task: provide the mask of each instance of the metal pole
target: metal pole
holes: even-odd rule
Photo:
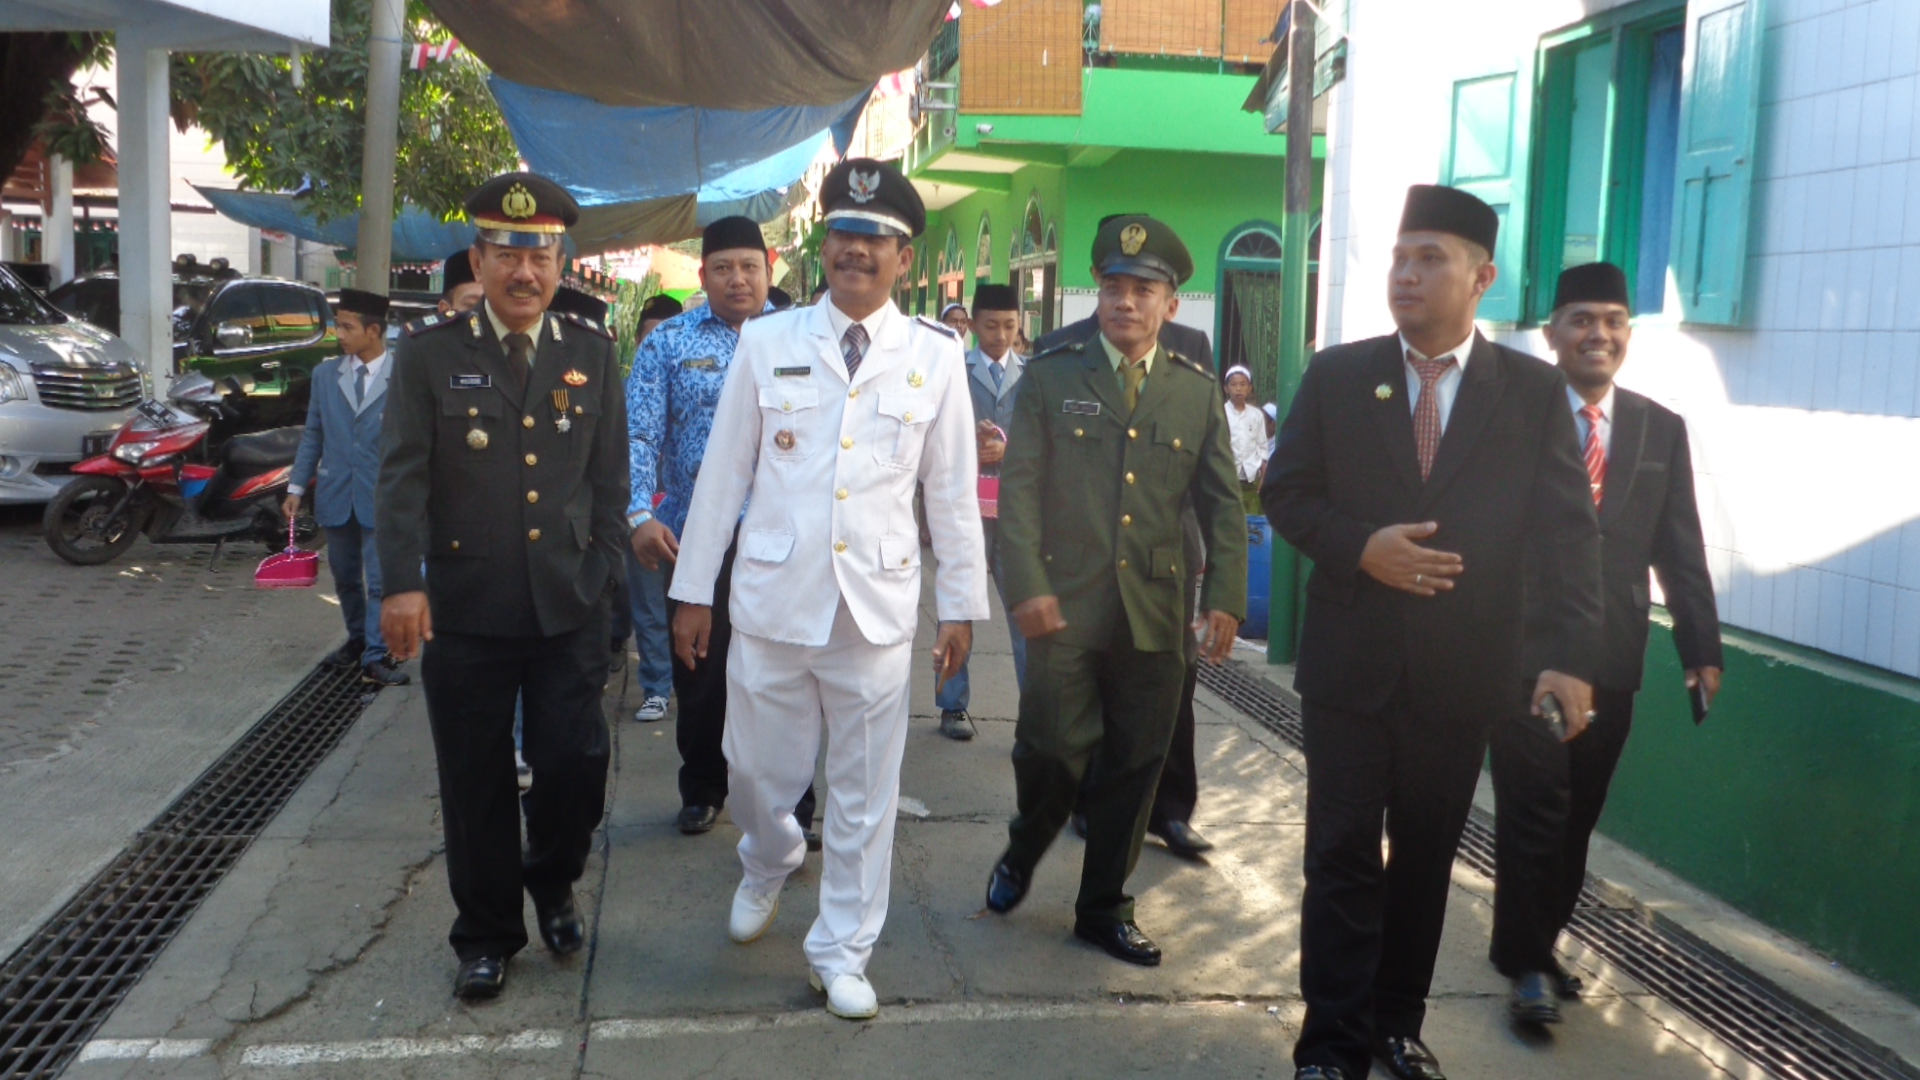
[[[1289,108],[1287,124],[1285,214],[1283,224],[1283,302],[1276,407],[1284,419],[1309,359],[1307,339],[1309,252],[1314,166],[1312,161],[1316,23],[1312,6],[1299,0],[1293,0],[1288,47]],[[1272,545],[1268,647],[1269,664],[1292,664],[1297,652],[1298,600],[1303,560],[1292,547],[1276,539]]]
[[[391,244],[394,215],[394,187],[397,153],[397,125],[404,0],[372,0],[368,44],[369,58],[362,182],[362,204],[357,239],[355,284],[361,289],[384,295],[389,292]]]

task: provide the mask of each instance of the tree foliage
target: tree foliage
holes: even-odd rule
[[[0,177],[9,176],[25,157],[51,114],[63,114],[76,108],[84,119],[84,104],[75,100],[70,80],[76,71],[99,56],[107,35],[75,32],[0,32],[0,99],[9,105],[0,111]],[[83,144],[76,142],[70,149],[78,149]]]
[[[369,0],[333,0],[331,48],[295,58],[242,53],[176,54],[171,71],[175,121],[182,128],[197,122],[223,147],[229,167],[246,186],[260,191],[303,191],[308,210],[321,220],[357,211],[360,204],[368,66]],[[458,216],[465,195],[486,178],[516,166],[519,153],[486,83],[487,69],[470,54],[460,50],[451,60],[401,72],[396,198],[450,219]],[[449,34],[420,0],[407,0],[406,51],[416,42],[443,43]],[[293,86],[292,63],[302,63],[303,86]]]

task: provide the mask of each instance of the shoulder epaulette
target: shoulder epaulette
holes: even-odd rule
[[[950,327],[944,324],[923,315],[916,315],[913,320],[947,337],[956,341],[960,339],[960,335]]]
[[[610,340],[615,337],[609,329],[599,322],[590,318],[571,312],[552,313],[572,324],[580,327]]]
[[[1178,352],[1170,350],[1165,350],[1170,359],[1178,365],[1186,368],[1204,377],[1213,378],[1213,373],[1199,362],[1189,358]]]
[[[455,325],[473,316],[444,316],[437,313],[405,324],[404,328],[406,333],[409,337],[414,336],[433,330]]]
[[[1071,354],[1077,356],[1082,354],[1089,340],[1072,341],[1060,341],[1028,358],[1026,362],[1030,364],[1042,360],[1057,356]]]

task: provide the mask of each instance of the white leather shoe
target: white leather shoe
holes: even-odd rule
[[[831,984],[827,983],[819,972],[810,972],[810,984],[813,989],[827,994],[827,1009],[832,1015],[849,1020],[864,1020],[876,1017],[878,1010],[877,997],[869,981],[862,975],[846,974],[831,977]]]
[[[779,905],[779,892],[763,893],[751,888],[744,881],[737,889],[733,900],[730,918],[729,935],[737,943],[748,944],[760,938],[770,926],[777,913]]]

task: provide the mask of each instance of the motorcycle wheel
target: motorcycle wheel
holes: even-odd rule
[[[124,508],[117,517],[110,517],[128,490],[123,481],[111,477],[88,476],[78,478],[66,485],[46,508],[43,519],[44,536],[50,548],[62,559],[76,565],[99,565],[113,560],[128,550],[139,537],[139,523],[135,514]]]

